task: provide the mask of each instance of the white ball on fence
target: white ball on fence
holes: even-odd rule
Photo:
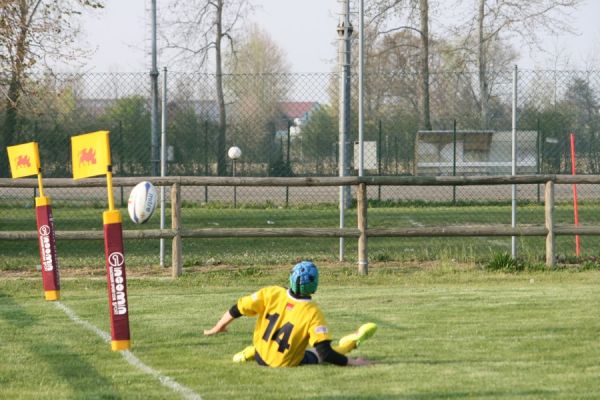
[[[240,148],[236,146],[233,146],[229,148],[228,153],[228,157],[231,159],[235,160],[241,157],[242,153]]]

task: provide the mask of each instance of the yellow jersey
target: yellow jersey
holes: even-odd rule
[[[272,367],[295,366],[299,365],[307,348],[312,347],[317,343],[331,339],[324,316],[318,305],[310,299],[298,298],[293,297],[286,288],[275,286],[270,286],[261,289],[251,295],[240,298],[236,305],[243,316],[257,316],[253,337],[253,344],[260,358],[268,365]]]

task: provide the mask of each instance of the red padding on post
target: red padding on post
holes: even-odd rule
[[[56,254],[56,248],[55,233],[52,212],[50,204],[36,206],[36,216],[38,237],[39,251],[40,256],[43,286],[45,292],[56,292],[60,291],[60,286],[59,267]],[[58,298],[53,299],[58,301]]]
[[[129,327],[127,293],[126,274],[121,222],[115,223],[104,223],[105,256],[106,260],[108,294],[111,328],[111,335],[113,342],[113,346],[115,341],[127,341],[126,349],[129,348],[130,332]],[[124,349],[123,347],[116,346],[118,351]],[[111,213],[110,210],[105,213],[105,222],[107,221],[106,213]]]

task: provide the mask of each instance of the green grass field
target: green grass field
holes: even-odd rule
[[[193,268],[208,265],[274,265],[286,263],[297,258],[309,258],[332,263],[338,259],[339,240],[335,238],[227,238],[223,239],[183,239],[184,268]],[[510,237],[441,238],[370,238],[369,243],[369,256],[372,261],[395,261],[402,262],[425,261],[449,261],[485,263],[496,253],[510,251]],[[260,208],[218,209],[198,207],[183,207],[182,220],[184,228],[216,228],[254,227],[273,228],[296,227],[327,227],[334,228],[339,226],[339,212],[334,206],[317,206],[310,208]],[[510,205],[438,206],[415,204],[390,207],[370,207],[369,212],[369,227],[376,228],[490,224],[490,223],[510,225]],[[104,263],[102,241],[58,241],[57,246],[60,265],[64,268],[78,268],[95,266],[102,272]],[[37,240],[24,241],[0,241],[3,250],[0,254],[0,270],[30,270],[39,264]],[[79,208],[56,207],[54,211],[56,230],[102,230],[102,208]],[[133,268],[159,265],[158,240],[126,241],[127,266]],[[35,214],[31,208],[0,208],[0,230],[35,230]],[[519,255],[529,263],[543,263],[545,259],[544,237],[522,237],[518,239]],[[518,217],[519,224],[543,224],[543,206],[536,204],[519,206]],[[572,262],[594,259],[600,251],[600,237],[586,236],[581,238],[583,258]],[[600,204],[581,204],[580,209],[582,225],[600,224]],[[558,236],[557,241],[557,253],[564,259],[574,259],[574,236]],[[557,205],[555,218],[558,223],[572,223],[572,210],[569,204]],[[138,226],[129,221],[126,210],[122,210],[124,217],[124,229],[138,229],[159,228],[157,214],[147,225]],[[345,251],[348,261],[356,261],[357,241],[348,237],[345,242]],[[346,218],[346,227],[356,226],[356,209],[349,209]],[[166,240],[166,254],[170,256],[170,241]]]
[[[379,325],[378,333],[353,354],[375,361],[373,366],[355,368],[312,366],[284,369],[267,369],[254,364],[234,365],[230,357],[250,342],[253,320],[245,317],[233,324],[228,333],[209,338],[202,337],[202,328],[210,327],[237,298],[266,284],[285,284],[289,268],[283,266],[218,268],[188,274],[175,281],[163,277],[160,271],[151,276],[131,274],[128,284],[133,355],[150,368],[184,386],[203,399],[405,399],[429,400],[446,399],[569,399],[600,398],[600,349],[598,345],[600,292],[600,272],[596,270],[531,271],[507,274],[443,263],[425,267],[401,267],[387,263],[373,264],[367,277],[356,276],[354,265],[322,264],[320,286],[316,299],[323,309],[336,339],[370,320]],[[35,273],[15,279],[6,272],[0,282],[0,399],[177,399],[183,396],[160,382],[158,378],[132,365],[97,334],[72,321],[55,303],[42,301],[41,279]],[[61,304],[76,313],[77,318],[108,333],[109,326],[105,279],[74,270],[63,272]]]

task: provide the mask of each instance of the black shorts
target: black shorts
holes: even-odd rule
[[[312,351],[310,351],[306,350],[304,356],[299,365],[303,365],[318,364],[319,362],[317,355]]]
[[[319,362],[317,355],[314,352],[306,350],[304,356],[299,365],[305,365],[318,364]],[[260,365],[265,366],[269,366],[262,359],[258,353],[259,352],[256,352],[254,357],[256,362]]]

